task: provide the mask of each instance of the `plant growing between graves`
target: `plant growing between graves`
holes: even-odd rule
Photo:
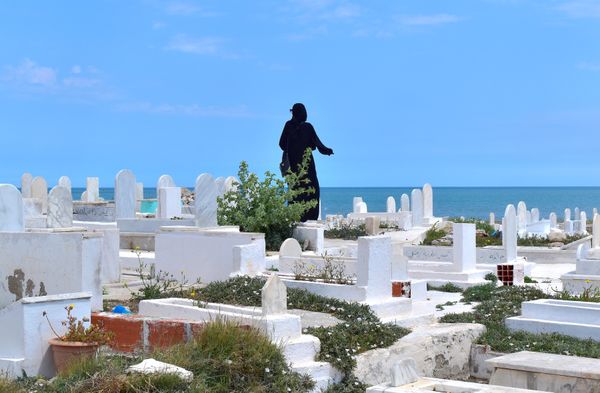
[[[5,382],[0,379],[0,389],[7,387],[7,392],[72,393],[100,392],[105,393],[140,393],[144,392],[157,393],[193,393],[200,392],[215,393],[238,392],[308,392],[315,386],[309,377],[291,371],[280,349],[258,330],[253,328],[243,328],[233,323],[218,319],[209,323],[188,343],[176,345],[167,349],[155,351],[148,356],[160,361],[176,365],[193,372],[194,376],[192,381],[184,381],[174,375],[151,375],[127,374],[126,370],[130,365],[140,362],[143,358],[136,356],[113,356],[105,354],[73,364],[68,371],[49,381],[40,382],[37,378],[25,378],[13,383]]]
[[[356,240],[360,237],[368,235],[366,229],[366,224],[362,223],[358,225],[354,225],[351,223],[343,222],[337,227],[325,230],[324,234],[325,238],[332,239]]]
[[[425,237],[425,238],[421,243],[421,245],[432,245],[433,242],[442,238],[447,235],[446,231],[437,227],[437,224],[435,224],[426,232]]]
[[[479,323],[486,326],[486,331],[478,340],[478,344],[489,345],[495,351],[512,353],[525,350],[550,353],[600,358],[600,346],[598,342],[591,340],[584,340],[558,334],[535,334],[522,331],[510,331],[504,324],[504,319],[521,314],[521,302],[551,297],[539,289],[529,286],[507,286],[492,288],[489,283],[478,287],[473,287],[465,291],[463,298],[470,301],[481,301],[472,312],[457,314],[449,314],[441,318],[439,322],[450,323]]]
[[[306,186],[310,183],[307,177],[311,151],[308,149],[297,172],[288,171],[284,179],[277,178],[273,172],[266,172],[262,182],[257,175],[249,171],[248,165],[244,160],[239,167],[238,176],[239,180],[236,184],[236,189],[228,192],[223,196],[218,198],[218,204],[217,217],[219,225],[238,225],[241,231],[264,233],[267,250],[272,251],[278,250],[284,240],[291,237],[295,226],[301,219],[304,213],[317,205],[318,201],[299,202],[295,200],[305,195],[313,194],[316,190]]]
[[[531,235],[526,237],[519,237],[517,241],[518,246],[532,246],[543,247],[548,246],[552,243],[548,237],[535,235]],[[561,241],[561,243],[568,244],[583,239],[589,235],[576,234],[571,235],[566,235],[565,241]]]
[[[447,283],[440,286],[438,286],[430,285],[428,282],[427,286],[427,290],[430,291],[436,291],[452,293],[462,293],[463,289],[454,284],[450,282]]]
[[[313,294],[303,289],[287,288],[288,307],[311,311],[328,313],[344,321],[332,327],[305,328],[304,332],[318,337],[321,341],[321,349],[318,360],[329,362],[345,374],[343,384],[348,387],[355,386],[352,371],[356,363],[355,356],[368,350],[388,347],[411,331],[395,325],[383,324],[367,305],[335,299]],[[225,281],[212,282],[204,288],[198,289],[196,299],[200,302],[214,302],[237,305],[261,307],[261,290],[265,283],[265,278],[241,276],[229,279]]]
[[[318,267],[312,264],[308,264],[304,261],[295,261],[293,268],[294,279],[302,281],[313,281],[320,280],[325,283],[329,283],[345,285],[353,284],[356,278],[346,274],[344,261],[343,262],[325,253],[321,257],[323,258],[324,262],[322,267]]]

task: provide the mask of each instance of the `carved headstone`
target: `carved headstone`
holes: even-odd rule
[[[422,226],[423,222],[423,197],[421,189],[413,189],[411,193],[412,218],[412,225],[416,227]]]
[[[218,188],[212,176],[208,174],[200,174],[196,180],[195,189],[195,211],[196,225],[200,227],[212,227],[217,226],[217,207]]]
[[[517,256],[517,220],[515,208],[512,204],[509,204],[505,210],[504,216],[502,224],[503,225],[502,236],[503,246],[505,253],[506,262],[510,263],[516,260]]]
[[[31,188],[33,177],[30,173],[24,173],[21,178],[21,190],[22,198],[31,198]]]
[[[285,314],[287,310],[287,289],[285,285],[281,280],[277,274],[272,274],[267,281],[261,290],[262,300],[262,312],[263,316],[267,316],[281,314]]]
[[[131,218],[135,218],[136,206],[136,182],[135,175],[129,170],[122,170],[116,175],[115,182],[115,215],[117,219]]]
[[[21,232],[24,230],[23,207],[23,202],[21,194],[17,188],[9,184],[0,184],[0,232]]]
[[[425,218],[429,218],[433,217],[433,193],[432,186],[428,183],[426,183],[423,187],[422,191],[423,197],[423,215]]]
[[[31,187],[31,197],[37,199],[41,201],[42,207],[42,212],[44,215],[47,211],[48,201],[48,188],[46,180],[42,176],[37,176],[32,180]]]
[[[394,198],[395,197],[389,196],[387,199],[386,206],[387,210],[386,208],[387,213],[396,213],[396,202]]]
[[[47,227],[50,228],[67,228],[73,226],[73,203],[70,191],[66,187],[60,186],[56,186],[50,191],[48,201],[48,214],[46,219]]]
[[[410,210],[410,199],[408,195],[406,194],[402,194],[401,199],[401,211],[405,212],[409,212]]]

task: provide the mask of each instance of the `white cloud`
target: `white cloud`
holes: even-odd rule
[[[214,37],[199,37],[197,38],[188,36],[183,34],[179,34],[172,38],[165,49],[187,53],[209,55],[213,55],[219,52],[222,40]]]
[[[25,59],[17,66],[6,66],[3,79],[16,84],[23,85],[28,85],[42,87],[51,87],[57,84],[57,71],[53,68],[39,65],[29,59]]]
[[[563,12],[568,16],[574,18],[600,18],[600,0],[572,0],[561,3],[557,8],[557,9]]]
[[[77,65],[75,65],[71,68],[71,72],[74,74],[79,74],[83,71],[82,70],[81,66]]]
[[[196,104],[183,105],[179,104],[167,104],[169,103],[158,104],[147,102],[136,102],[121,104],[118,109],[125,112],[139,112],[152,114],[169,115],[176,115],[198,117],[249,117],[253,116],[245,105],[234,107],[204,106]]]
[[[191,15],[200,12],[201,8],[197,5],[192,3],[186,2],[182,2],[178,1],[176,2],[172,2],[167,5],[166,8],[167,13],[171,15]]]
[[[600,63],[584,62],[578,64],[577,68],[583,70],[596,72],[600,72]]]
[[[408,26],[434,26],[446,24],[451,23],[455,23],[463,19],[455,15],[447,14],[432,14],[430,15],[402,15],[398,16],[397,20],[402,24]]]

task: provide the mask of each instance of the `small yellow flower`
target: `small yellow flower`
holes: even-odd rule
[[[586,278],[585,283],[591,283],[591,280],[587,279]]]
[[[73,310],[74,308],[74,304],[70,304],[69,307],[70,310]]]

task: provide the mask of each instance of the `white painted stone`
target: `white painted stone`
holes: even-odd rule
[[[70,193],[72,190],[72,183],[69,177],[67,176],[61,176],[58,181],[57,185],[60,186],[67,188]]]
[[[368,213],[368,208],[366,203],[364,202],[360,202],[356,205],[357,211],[357,213],[361,214]]]
[[[197,177],[195,187],[195,215],[198,227],[212,227],[217,226],[217,207],[218,188],[216,183],[212,176],[208,174],[202,174]]]
[[[413,383],[419,380],[419,376],[416,370],[416,363],[414,359],[410,358],[406,358],[399,361],[393,364],[391,371],[391,382],[390,386],[395,387]]]
[[[177,187],[173,179],[170,175],[165,174],[160,176],[157,182],[156,188],[157,200],[158,200],[156,214],[156,218],[167,218],[167,216],[161,212],[161,198],[160,189],[168,187]]]
[[[234,176],[230,176],[225,179],[225,193],[229,192],[236,191],[238,186],[239,182]]]
[[[31,189],[33,177],[30,173],[24,173],[21,177],[21,193],[23,198],[30,198],[32,197],[31,193]]]
[[[115,183],[115,214],[117,219],[131,218],[135,218],[136,204],[136,182],[135,175],[130,170],[124,169],[119,172],[116,176]]]
[[[401,199],[401,211],[404,212],[409,212],[410,210],[410,199],[408,195],[406,194],[402,194]]]
[[[42,203],[42,212],[44,215],[47,211],[48,203],[48,188],[46,180],[42,176],[37,176],[32,180],[31,187],[31,197],[40,200]]]
[[[389,213],[395,213],[396,211],[396,202],[393,196],[389,196],[387,199],[386,204],[386,212]]]
[[[365,220],[365,224],[367,235],[371,236],[379,234],[380,230],[380,228],[381,220],[379,216],[367,216]]]
[[[577,206],[574,210],[574,220],[578,220],[580,217],[580,210]]]
[[[357,286],[366,286],[366,292],[367,299],[382,298],[387,298],[391,297],[392,290],[391,285],[391,263],[392,253],[391,238],[388,236],[371,236],[369,237],[359,237],[358,242],[357,265]]]
[[[130,366],[127,370],[128,373],[137,373],[147,375],[153,375],[157,374],[162,375],[174,375],[185,381],[191,382],[193,379],[193,373],[183,368],[167,363],[161,362],[151,358],[144,360],[140,363]]]
[[[517,258],[517,219],[515,209],[513,205],[509,204],[505,210],[503,221],[503,229],[502,236],[503,246],[505,253],[505,262],[509,263],[514,262]]]
[[[558,224],[557,223],[557,216],[555,212],[551,212],[549,216],[550,223],[551,229],[557,228]]]
[[[412,224],[414,227],[418,227],[422,226],[423,222],[423,197],[421,189],[413,189],[411,193],[412,218]]]
[[[540,221],[540,213],[538,208],[532,208],[531,211],[531,223],[536,223]]]
[[[580,214],[580,220],[579,229],[579,233],[583,235],[587,234],[587,215],[585,211],[581,211]]]
[[[220,196],[224,195],[225,191],[225,178],[223,177],[218,177],[215,179],[215,183],[217,187],[217,192],[219,196]]]
[[[598,210],[597,208],[593,208],[592,211],[592,217],[596,216],[598,214]]]
[[[265,251],[261,244],[257,243],[250,243],[252,244],[238,245],[233,247],[234,269],[238,271],[240,275],[255,276],[262,273],[266,270],[266,264]]]
[[[363,201],[362,197],[354,197],[353,200],[353,211],[354,213],[358,213],[358,204],[362,202],[364,202]]]
[[[423,217],[425,218],[429,218],[433,217],[433,193],[432,186],[428,183],[426,183],[423,187],[422,191],[423,201]]]
[[[281,280],[278,275],[274,273],[269,278],[261,290],[262,306],[262,314],[265,316],[284,314],[287,312],[287,289],[285,285]]]
[[[101,276],[101,283],[104,284],[116,283],[120,282],[121,273],[120,244],[120,233],[116,223],[111,222],[74,221],[74,226],[84,228],[90,232],[103,234],[102,247]],[[133,268],[138,268],[139,266],[137,259]]]
[[[22,232],[24,229],[24,217],[23,200],[21,194],[17,188],[10,184],[0,184],[0,232]]]
[[[83,202],[87,202],[88,200],[88,195],[87,190],[86,190],[82,192],[80,200]]]
[[[73,226],[73,203],[71,193],[66,187],[60,186],[56,186],[50,191],[48,199],[48,213],[46,218],[47,228],[69,228]]]
[[[527,222],[527,209],[526,205],[524,201],[520,201],[518,204],[517,209],[517,230],[519,235],[521,236],[525,236],[526,232]]]
[[[293,238],[289,238],[284,241],[281,245],[279,255],[285,257],[300,257],[302,254],[302,249],[298,241]]]
[[[475,239],[476,233],[475,224],[465,223],[453,223],[453,267],[455,271],[466,272],[476,270],[476,243]]]
[[[571,221],[571,212],[570,208],[566,208],[565,210],[564,208],[564,221]]]
[[[490,211],[489,218],[489,224],[493,226],[494,224],[495,226],[495,213],[491,212]]]
[[[181,217],[182,213],[181,191],[181,187],[162,187],[158,189],[159,193],[159,199],[158,199],[160,208],[159,210],[160,214],[159,218],[171,219],[175,217]]]
[[[97,177],[87,177],[86,180],[86,202],[97,202],[100,200],[99,187],[99,178]]]
[[[139,202],[140,201],[144,199],[144,184],[141,182],[137,182],[136,185],[136,198]]]
[[[592,248],[600,248],[600,215],[596,214],[593,219],[593,226],[592,233],[593,231],[592,244]]]
[[[293,237],[300,243],[308,242],[308,247],[306,250],[312,251],[319,255],[323,254],[325,250],[324,228],[322,226],[318,226],[303,224],[301,224],[294,228]]]

